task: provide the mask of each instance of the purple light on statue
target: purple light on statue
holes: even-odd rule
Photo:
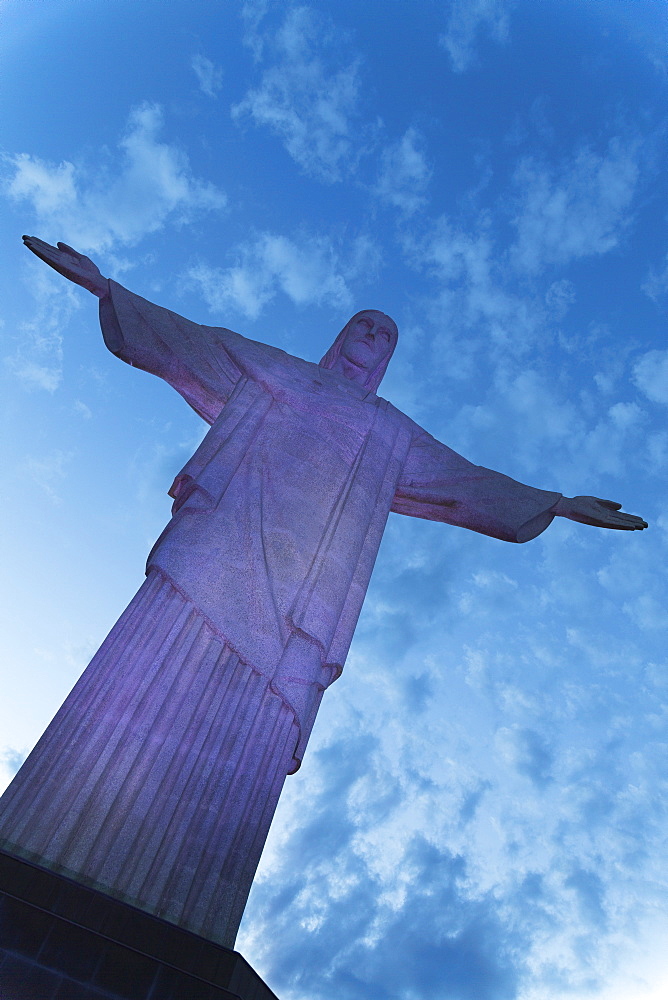
[[[173,516],[148,557],[147,578],[3,797],[0,818],[0,846],[223,944],[232,946],[285,776],[299,767],[323,693],[342,671],[390,510],[463,527],[513,542],[529,541],[548,526],[556,514],[607,527],[642,528],[645,522],[617,510],[619,505],[586,497],[569,500],[472,464],[434,438],[376,393],[397,341],[397,327],[385,314],[369,309],[353,316],[318,366],[221,328],[199,326],[106,280],[91,261],[67,247],[25,238],[30,249],[61,273],[99,295],[104,342],[121,360],[167,380],[212,427],[171,487]]]

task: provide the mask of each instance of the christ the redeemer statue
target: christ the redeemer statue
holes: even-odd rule
[[[285,776],[298,768],[324,691],[341,673],[390,510],[463,527],[515,543],[535,538],[558,515],[600,527],[630,530],[647,527],[643,519],[621,512],[619,504],[590,497],[569,498],[528,486],[473,464],[439,442],[376,393],[398,338],[393,320],[371,309],[353,316],[318,366],[221,328],[198,325],[137,296],[102,276],[92,261],[60,242],[57,247],[25,236],[26,245],[50,266],[99,297],[101,326],[107,347],[125,362],[164,378],[212,428],[172,485],[173,516],[148,557],[147,578],[1,800],[0,846],[227,946],[232,946]]]

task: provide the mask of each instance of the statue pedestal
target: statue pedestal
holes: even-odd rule
[[[0,996],[5,1000],[183,1000],[274,1000],[278,999],[241,955],[111,897],[0,850]]]

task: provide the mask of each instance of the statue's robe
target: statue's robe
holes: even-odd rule
[[[220,942],[232,944],[286,773],[298,768],[324,690],[341,673],[390,510],[472,529],[513,543],[529,540],[547,527],[560,494],[538,490],[471,463],[437,441],[387,401],[340,375],[224,329],[200,326],[110,283],[110,295],[101,301],[100,316],[106,346],[121,359],[167,380],[212,427],[171,487],[173,516],[148,557],[147,581],[111,633],[2,800],[0,844]]]

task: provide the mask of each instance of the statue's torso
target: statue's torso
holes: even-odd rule
[[[323,661],[342,660],[355,624],[341,624],[353,599],[356,620],[376,552],[411,436],[411,422],[383,399],[362,391],[350,393],[336,383],[343,380],[307,362],[299,362],[291,381],[282,367],[280,382],[244,376],[196,453],[175,481],[175,515],[151,554],[150,563],[168,573],[218,627],[227,640],[261,670],[271,673],[292,633],[299,629],[320,645]],[[343,626],[347,639],[335,643],[338,626]]]

